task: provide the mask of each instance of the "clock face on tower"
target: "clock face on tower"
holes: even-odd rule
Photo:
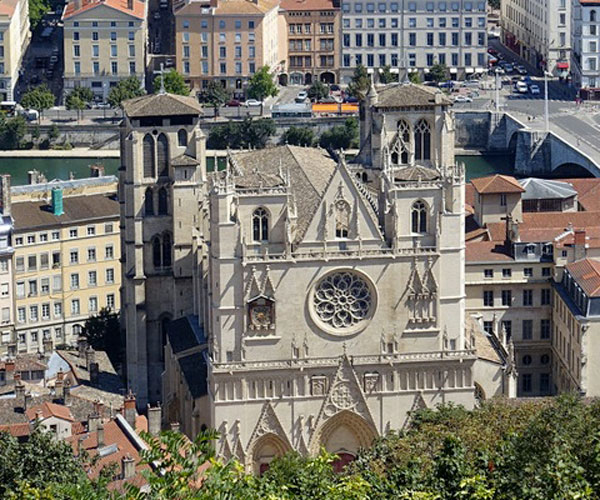
[[[273,309],[273,303],[269,300],[261,298],[249,303],[249,321],[251,329],[265,329],[272,328],[274,324]]]

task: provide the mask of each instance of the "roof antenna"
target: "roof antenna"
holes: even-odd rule
[[[162,62],[160,65],[160,76],[161,74],[160,82],[161,82],[159,94],[163,96],[166,92],[165,93],[164,77],[164,65]]]

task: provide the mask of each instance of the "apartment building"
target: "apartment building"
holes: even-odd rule
[[[569,77],[571,50],[571,3],[567,0],[506,0],[501,3],[501,14],[502,38],[503,44],[538,69],[545,68],[554,75],[563,78]]]
[[[553,378],[559,392],[573,391],[589,397],[597,397],[600,393],[600,364],[596,358],[600,348],[600,261],[588,258],[584,258],[576,262],[567,265],[561,279],[554,283],[554,303],[553,312],[554,333],[552,341],[554,356],[552,367]]]
[[[585,0],[575,0],[572,5],[572,45],[573,49],[571,61],[572,67],[573,84],[580,90],[580,96],[584,99],[596,100],[600,99],[600,65],[598,49],[600,45],[600,32],[599,25],[600,2]]]
[[[316,79],[330,84],[339,82],[340,45],[341,12],[339,0],[283,0],[280,6],[287,23],[288,65],[288,81],[292,84],[309,84]]]
[[[0,101],[15,100],[14,90],[20,75],[20,70],[23,57],[29,45],[30,41],[29,5],[27,0],[0,0]]]
[[[284,73],[287,54],[285,19],[279,13],[278,2],[271,0],[234,0],[206,2],[189,0],[176,6],[174,10],[177,71],[183,75],[192,88],[199,90],[206,87],[209,81],[216,80],[226,87],[232,90],[234,97],[243,98],[248,80],[257,70],[266,65],[277,75]]]
[[[10,209],[5,208],[7,200],[3,196],[0,200],[1,215],[0,216],[0,355],[6,353],[8,344],[13,335],[14,327],[13,286],[13,273],[12,258],[14,251],[12,244],[12,219],[10,215]],[[0,193],[3,193],[5,185],[10,190],[10,175],[0,175]]]
[[[350,0],[342,3],[342,80],[348,83],[356,66],[361,65],[377,70],[387,65],[398,69],[402,79],[406,77],[408,72],[418,72],[426,79],[430,67],[437,63],[446,64],[453,79],[469,77],[487,70],[487,22],[486,1],[440,1],[416,0],[405,3]]]
[[[117,179],[110,176],[76,181],[63,181],[34,185],[12,187],[9,205],[13,223],[12,235],[14,276],[12,289],[15,320],[14,334],[8,341],[19,353],[43,351],[44,340],[52,340],[55,345],[74,345],[87,318],[105,308],[118,311],[120,306],[119,297],[120,275],[119,204],[115,196]]]
[[[561,281],[564,267],[584,257],[600,255],[600,239],[585,239],[585,228],[592,236],[598,233],[600,206],[596,192],[600,185],[595,179],[575,179],[556,181],[533,179],[516,180],[511,177],[497,175],[473,180],[466,190],[468,216],[466,220],[466,278],[467,312],[480,316],[485,331],[504,345],[514,344],[516,366],[519,377],[518,396],[536,396],[554,394],[568,388],[556,379],[556,316],[553,311],[556,306],[555,280]]]
[[[97,100],[104,101],[108,95],[111,87],[116,85],[119,80],[131,76],[138,77],[142,85],[144,81],[146,63],[147,21],[148,2],[137,0],[70,0],[63,13],[64,31],[64,87],[66,92],[75,87],[82,86],[91,88]]]

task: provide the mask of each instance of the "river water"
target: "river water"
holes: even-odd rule
[[[83,178],[89,176],[91,165],[98,164],[104,165],[106,174],[117,174],[120,161],[116,158],[104,158],[100,159],[86,158],[0,158],[0,173],[11,173],[11,184],[16,185],[27,184],[27,171],[35,169],[43,173],[48,180],[57,179],[67,180],[71,171],[76,178]],[[509,156],[500,155],[466,156],[456,156],[456,162],[463,162],[466,167],[466,175],[467,179],[498,173],[510,174],[512,170]],[[214,158],[208,157],[207,162],[208,171],[211,171],[214,165]]]

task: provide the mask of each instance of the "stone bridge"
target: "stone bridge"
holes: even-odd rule
[[[532,128],[524,121],[509,113],[497,113],[489,111],[457,111],[456,116],[456,144],[459,148],[484,150],[488,152],[509,152],[514,162],[515,174],[525,176],[563,177],[572,176],[586,176],[600,177],[600,150],[596,151],[591,145],[579,143],[556,127],[548,132]]]

